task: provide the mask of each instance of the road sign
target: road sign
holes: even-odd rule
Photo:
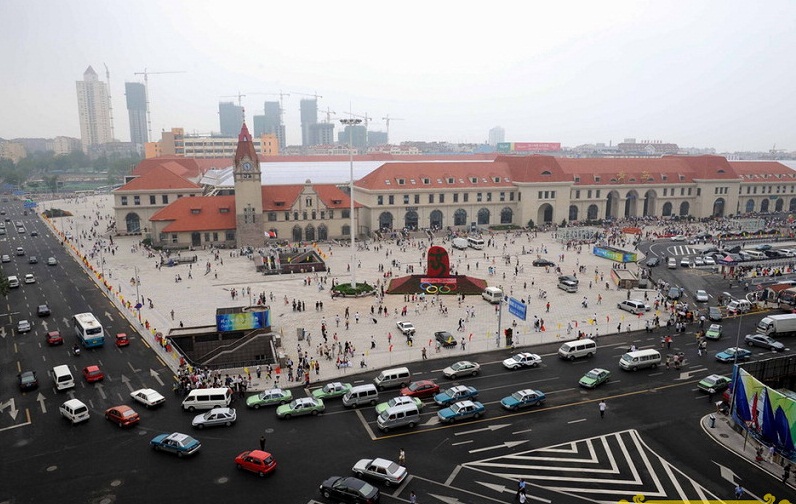
[[[509,298],[508,309],[509,309],[509,313],[524,321],[526,320],[527,306],[523,301],[513,298]]]

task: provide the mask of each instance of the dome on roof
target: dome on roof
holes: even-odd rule
[[[309,178],[305,180],[305,184],[309,184],[307,185],[311,184],[311,180]]]

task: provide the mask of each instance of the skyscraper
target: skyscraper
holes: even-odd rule
[[[317,117],[317,99],[302,99],[300,102],[300,113],[302,137],[302,146],[311,146],[311,136],[310,127],[318,122]]]
[[[255,122],[254,127],[255,131],[255,135],[264,134],[272,134],[276,136],[278,140],[280,149],[284,149],[286,144],[285,137],[285,128],[282,122],[281,107],[279,102],[269,101],[264,101],[264,116],[255,116]],[[263,130],[258,133],[258,126]],[[259,121],[256,119],[259,117]]]
[[[81,142],[84,152],[88,152],[90,146],[106,143],[112,141],[111,126],[107,85],[99,80],[97,74],[90,65],[85,72],[83,81],[76,81],[77,98],[81,135]]]
[[[499,126],[497,126],[489,130],[489,138],[488,143],[492,146],[497,146],[497,144],[505,142],[505,129]]]
[[[129,121],[131,142],[135,144],[143,145],[148,142],[147,121],[146,114],[147,110],[146,95],[146,90],[143,83],[129,82],[125,82],[125,92]]]
[[[236,105],[232,102],[219,102],[219,109],[220,131],[222,136],[231,137],[237,136],[240,129],[240,125],[244,122],[243,107]]]

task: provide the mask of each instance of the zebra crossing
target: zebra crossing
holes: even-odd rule
[[[462,464],[466,468],[513,482],[523,478],[531,485],[557,494],[572,496],[584,501],[603,504],[616,503],[622,499],[637,502],[634,497],[642,495],[648,499],[673,499],[685,502],[718,498],[694,479],[690,477],[659,455],[646,444],[638,431],[632,429],[557,445],[483,459]],[[477,481],[481,478],[477,475],[472,478]]]
[[[677,257],[682,256],[687,256],[700,255],[702,250],[686,245],[673,245],[666,248],[667,254],[669,256]]]

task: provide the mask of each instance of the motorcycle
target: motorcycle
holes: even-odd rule
[[[75,356],[79,356],[81,352],[80,346],[76,345],[73,348],[73,353]]]

